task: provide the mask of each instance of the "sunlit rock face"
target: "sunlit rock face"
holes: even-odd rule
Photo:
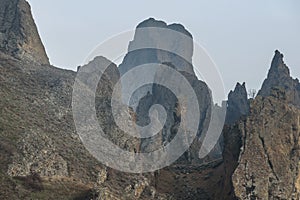
[[[268,96],[272,94],[272,88],[277,88],[284,91],[286,95],[287,101],[287,102],[292,104],[298,107],[300,107],[300,84],[298,79],[293,79],[290,75],[290,71],[286,64],[284,62],[283,58],[284,56],[277,50],[276,49],[271,65],[268,75],[263,84],[261,89],[258,94],[259,95],[264,96]]]

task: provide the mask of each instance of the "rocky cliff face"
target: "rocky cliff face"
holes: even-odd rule
[[[240,199],[299,199],[299,139],[300,134],[299,119],[300,110],[293,106],[288,104],[281,94],[277,94],[272,96],[264,97],[258,96],[251,104],[251,113],[241,128],[243,141],[243,145],[240,154],[239,163],[237,168],[234,173],[232,178],[235,195]]]
[[[277,50],[276,50],[272,61],[270,70],[269,71],[267,79],[264,82],[261,89],[258,94],[259,95],[263,96],[267,96],[271,95],[272,91],[272,88],[277,88],[285,92],[286,94],[287,102],[292,104],[298,107],[300,107],[300,84],[298,79],[294,79],[290,76],[290,72],[289,69],[284,62],[283,59],[284,56]]]
[[[157,20],[153,18],[149,18],[139,24],[136,28],[134,39],[130,43],[128,48],[128,52],[119,68],[121,74],[125,73],[129,70],[139,65],[150,63],[171,63],[180,71],[185,71],[193,74],[192,60],[193,50],[193,39],[191,34],[180,24],[173,24],[167,25],[165,22]]]
[[[207,130],[211,112],[212,102],[210,91],[206,84],[198,79],[195,74],[192,66],[193,46],[193,41],[192,36],[181,24],[174,24],[168,25],[164,22],[151,18],[144,21],[137,26],[134,38],[134,40],[129,43],[128,52],[119,68],[121,74],[124,74],[130,70],[139,67],[144,64],[154,63],[155,64],[162,64],[168,66],[182,74],[190,83],[195,91],[198,98],[199,108],[201,114],[198,133],[198,137]],[[153,138],[145,139],[141,140],[141,151],[150,152],[171,141],[176,134],[178,126],[181,122],[180,110],[178,107],[178,98],[167,88],[157,84],[149,84],[138,89],[131,98],[130,106],[136,111],[137,119],[137,123],[143,126],[147,125],[150,121],[148,112],[152,105],[158,104],[163,106],[167,112],[167,118],[163,130]],[[192,150],[186,153],[182,159],[186,162],[199,162],[199,157],[200,141],[196,140]],[[171,81],[175,84],[180,84],[173,80],[171,75],[158,70],[154,74],[152,78],[154,83]]]
[[[268,76],[261,89],[258,96],[250,102],[250,107],[248,115],[236,122],[228,128],[224,128],[225,146],[224,156],[225,158],[225,168],[227,169],[228,177],[232,177],[231,181],[232,187],[231,194],[238,199],[299,199],[299,138],[300,134],[299,127],[299,115],[300,111],[298,107],[297,93],[298,81],[291,78],[289,74],[289,70],[282,60],[283,56],[276,50]]]
[[[179,124],[184,122],[180,120],[182,119],[180,113],[182,108],[179,107],[177,97],[167,88],[158,85],[154,85],[152,89],[152,94],[147,94],[139,104],[137,110],[137,122],[143,124],[147,123],[149,121],[148,112],[149,108],[153,105],[158,104],[163,106],[167,112],[167,117],[166,122],[162,130],[159,134],[152,138],[143,139],[141,142],[141,150],[146,152],[150,152],[158,148],[162,145],[165,145],[171,141],[177,133]],[[194,75],[183,71],[179,71],[189,82],[193,88],[197,96],[199,105],[200,116],[200,120],[198,129],[197,136],[191,147],[177,162],[186,164],[189,163],[200,164],[199,153],[201,143],[199,140],[200,135],[206,133],[210,121],[210,117],[212,106],[212,101],[210,91],[205,83],[201,81]],[[158,71],[156,77],[155,75],[155,80],[159,79],[165,81],[172,81],[176,84],[179,84],[167,74]],[[164,63],[171,66],[175,68],[172,64],[168,63]]]
[[[119,173],[107,168],[90,155],[80,140],[76,132],[71,108],[73,84],[76,76],[75,72],[56,68],[50,65],[31,15],[28,3],[22,0],[18,1],[8,1],[0,0],[0,7],[0,86],[0,183],[0,199],[100,199],[114,197],[118,199],[125,197],[129,199],[137,198],[144,199],[167,198],[168,195],[156,193],[154,188],[148,183],[152,180],[147,178],[143,175],[135,175],[123,173]],[[110,64],[108,69],[98,84],[96,96],[96,104],[99,123],[106,125],[107,137],[124,149],[132,151],[140,146],[133,140],[128,140],[126,135],[113,124],[110,110],[110,102],[113,86],[119,78],[117,66],[101,56],[91,61],[89,65]],[[144,189],[148,193],[143,193]]]
[[[49,64],[49,61],[35,25],[35,23],[32,17],[31,10],[29,4],[24,0],[1,0],[0,3],[1,4],[0,9],[0,51],[6,54],[22,60],[27,60],[34,61],[41,64]]]
[[[109,168],[100,163],[87,152],[76,132],[71,106],[73,86],[77,73],[50,66],[31,14],[29,5],[23,0],[0,0],[0,166],[0,199],[7,199],[219,199],[300,199],[299,152],[300,117],[299,102],[299,81],[291,78],[287,67],[284,63],[282,54],[276,51],[269,74],[255,100],[248,100],[245,85],[237,84],[236,89],[229,94],[227,122],[223,131],[223,141],[219,143],[223,152],[222,157],[211,155],[205,161],[197,159],[201,141],[195,140],[190,149],[173,165],[152,173],[140,174],[123,173]],[[155,85],[143,89],[135,95],[142,99],[138,102],[133,101],[132,108],[119,102],[120,108],[125,108],[118,114],[133,117],[140,126],[149,122],[148,111],[152,104],[162,104],[166,110],[168,117],[167,122],[156,141],[138,139],[130,137],[115,125],[111,110],[111,99],[112,91],[120,75],[141,64],[152,62],[169,66],[175,69],[189,81],[196,93],[201,114],[197,135],[204,133],[207,128],[207,120],[221,108],[212,106],[210,92],[205,83],[197,79],[190,64],[193,52],[191,34],[182,26],[177,24],[171,25],[152,19],[148,19],[139,25],[134,39],[129,46],[129,52],[120,67],[120,74],[115,64],[102,57],[97,57],[82,69],[92,66],[108,65],[109,67],[97,86],[95,104],[99,124],[105,127],[106,137],[125,150],[137,152],[150,151],[171,140],[182,120],[176,98],[168,89]],[[142,40],[149,41],[153,47],[159,47],[161,39],[171,42],[170,38],[152,33],[144,35],[139,31],[144,27],[158,27],[178,31],[190,39],[178,40],[167,47],[184,55],[185,60],[169,52],[162,50],[152,49],[136,50]],[[153,75],[153,80],[169,80],[169,76],[158,71]],[[87,79],[92,78],[91,74],[86,74]]]
[[[189,73],[194,74],[192,65],[193,43],[192,35],[180,24],[172,24],[168,25],[164,22],[150,18],[137,25],[133,41],[130,42],[128,48],[128,52],[119,67],[121,75],[136,67],[146,64],[153,63],[157,64],[166,63],[171,63],[178,71],[185,71]],[[152,93],[152,85],[150,84],[142,87],[135,92],[131,98],[130,107],[136,108],[138,104],[138,98],[145,96],[148,92]],[[137,73],[135,76],[139,76]],[[153,76],[153,82],[155,77]]]
[[[250,108],[248,99],[247,94],[245,83],[242,84],[242,85],[239,83],[238,82],[233,92],[231,90],[228,96],[227,106],[227,110],[226,123],[228,124],[232,124],[237,121],[243,116],[247,116],[249,114],[249,110]]]
[[[27,51],[26,45],[19,45],[17,53],[13,53],[12,48],[1,49],[0,60],[1,99],[0,104],[1,108],[0,123],[0,139],[1,163],[0,172],[1,184],[0,197],[6,199],[27,199],[34,198],[41,199],[45,197],[54,199],[60,197],[67,199],[83,198],[148,199],[170,199],[172,191],[157,191],[157,186],[162,184],[166,178],[152,174],[135,175],[123,173],[107,168],[92,157],[87,151],[81,142],[76,132],[72,115],[71,105],[72,89],[76,73],[71,71],[62,70],[49,65],[45,61],[44,51],[37,53]],[[103,57],[97,57],[87,65],[101,65],[106,64],[110,66],[98,84],[96,96],[96,106],[99,123],[105,127],[106,135],[110,140],[124,149],[131,151],[138,151],[141,146],[138,140],[129,137],[117,127],[112,118],[110,101],[113,87],[120,75],[115,65]],[[206,103],[201,104],[202,111],[210,108],[210,94],[207,86],[192,74],[181,71],[188,78],[199,94],[208,99],[203,99]],[[176,123],[180,122],[180,116],[176,115],[176,100],[167,95],[163,99],[159,99],[159,95],[155,95],[155,101],[163,103],[163,100],[172,100],[167,108],[173,120],[167,130],[171,134],[170,129],[176,129]],[[0,5],[1,9],[8,5],[17,11],[21,2],[13,4],[6,2]],[[15,41],[9,33],[4,40]],[[194,149],[193,158],[197,158],[198,149]],[[21,21],[26,19],[26,15],[20,15]],[[203,112],[202,123],[204,123],[206,112]],[[202,189],[194,195],[203,195]],[[31,30],[36,30],[35,25],[31,24]],[[161,94],[161,90],[157,89],[155,94]],[[179,172],[182,177],[186,173]],[[69,192],[65,193],[66,187]],[[55,189],[56,193],[50,192]],[[20,23],[18,28],[22,29]],[[182,26],[178,25],[181,31]]]

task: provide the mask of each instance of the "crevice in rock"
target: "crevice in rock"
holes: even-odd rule
[[[241,152],[240,153],[240,158],[244,153],[246,148],[246,144],[248,135],[246,127],[246,119],[243,123],[244,127],[243,126],[244,131],[243,142],[242,140],[243,144],[243,148]]]
[[[265,147],[265,143],[263,138],[259,133],[259,138],[262,144],[262,146],[264,150],[264,154],[266,155],[268,164],[269,166],[272,171],[273,175],[275,176],[277,181],[279,181],[279,179],[275,171],[272,163],[269,157],[266,146]]]

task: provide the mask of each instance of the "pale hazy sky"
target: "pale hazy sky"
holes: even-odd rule
[[[290,68],[293,77],[300,77],[300,0],[253,0],[249,1],[233,0],[182,1],[176,0],[153,0],[149,1],[135,0],[122,1],[110,0],[106,1],[92,0],[87,1],[65,0],[53,0],[49,1],[29,0],[41,36],[52,64],[58,67],[75,70],[77,66],[82,64],[90,52],[99,44],[112,36],[124,31],[133,29],[140,22],[150,17],[162,20],[168,23],[181,23],[192,33],[194,40],[204,47],[217,65],[223,78],[226,90],[232,89],[238,81],[247,83],[247,88],[259,89],[266,75],[275,49],[279,49],[285,56],[285,61]]]

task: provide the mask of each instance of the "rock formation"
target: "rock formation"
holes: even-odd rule
[[[299,135],[300,137],[299,117],[300,111],[298,107],[297,93],[298,81],[291,78],[289,74],[289,70],[282,60],[283,55],[276,51],[272,63],[267,79],[264,82],[261,90],[256,98],[250,101],[250,109],[248,115],[237,121],[229,128],[224,129],[225,146],[224,149],[225,167],[228,173],[227,177],[231,177],[231,173],[233,173],[231,181],[232,187],[231,194],[235,197],[239,199],[299,199]]]
[[[300,110],[294,106],[290,105],[284,100],[279,97],[272,96],[264,97],[258,96],[251,104],[251,113],[241,128],[243,141],[242,151],[240,153],[240,157],[238,166],[234,173],[232,178],[235,195],[241,199],[299,199],[299,140],[300,133],[299,122]]]
[[[128,52],[119,67],[120,73],[122,75],[134,68],[146,64],[152,63],[156,64],[167,63],[172,63],[178,71],[185,71],[189,73],[194,74],[192,65],[193,43],[192,35],[180,24],[174,24],[168,25],[164,22],[149,18],[138,25],[135,32],[134,40],[129,43]],[[152,93],[152,85],[146,85],[137,90],[131,98],[131,107],[136,108],[139,99],[144,96],[149,92]],[[140,75],[135,74],[136,77]]]
[[[232,124],[238,120],[243,116],[247,116],[249,113],[249,104],[247,96],[247,92],[246,87],[244,82],[242,85],[239,83],[238,82],[234,90],[235,91],[230,91],[229,96],[228,94],[227,109],[226,123],[228,124]]]
[[[22,0],[18,1],[10,1],[0,0],[0,17],[1,25],[0,40],[1,44],[0,53],[0,80],[1,84],[0,91],[0,168],[0,199],[75,199],[96,198],[98,190],[105,191],[120,198],[127,193],[129,198],[134,197],[135,189],[126,192],[126,187],[132,188],[142,180],[145,176],[120,173],[114,176],[115,172],[109,169],[92,157],[83,145],[76,132],[71,107],[73,86],[76,75],[74,71],[64,70],[48,65],[48,59],[41,42],[31,15],[28,3]],[[135,150],[135,139],[131,140],[111,122],[110,104],[112,89],[119,78],[117,66],[101,56],[91,61],[90,65],[109,64],[109,67],[100,81],[96,95],[96,106],[100,124],[106,124],[107,137],[126,150]],[[143,186],[143,190],[156,192],[151,186]],[[168,196],[156,193],[153,198]],[[142,200],[146,194],[138,194]],[[141,189],[137,189],[137,193],[141,193]],[[114,191],[123,191],[118,194]],[[109,178],[104,179],[105,175]]]
[[[223,138],[208,159],[200,160],[198,156],[201,141],[195,140],[189,150],[176,162],[170,166],[152,173],[134,174],[120,172],[103,165],[90,155],[77,134],[71,107],[73,86],[77,73],[50,66],[48,59],[31,15],[28,3],[23,0],[0,0],[0,168],[0,199],[219,199],[300,199],[299,155],[300,113],[299,81],[290,77],[289,70],[284,63],[282,54],[276,50],[269,73],[257,97],[248,101],[245,85],[237,84],[236,89],[229,94],[227,122],[223,130]],[[195,76],[191,60],[193,53],[191,34],[180,24],[169,25],[151,18],[138,25],[135,37],[129,46],[129,51],[120,67],[120,74],[115,64],[103,57],[97,57],[86,65],[79,68],[79,73],[91,66],[108,66],[96,88],[95,106],[99,124],[104,127],[105,136],[124,150],[136,152],[150,151],[171,140],[176,133],[179,124],[183,122],[177,97],[166,88],[154,84],[140,89],[133,97],[131,108],[121,102],[117,104],[120,116],[125,115],[138,124],[143,125],[149,123],[149,108],[154,104],[160,104],[167,110],[167,123],[154,140],[133,138],[125,133],[115,123],[112,115],[111,100],[113,89],[120,76],[137,66],[148,63],[162,64],[174,69],[186,78],[196,93],[201,115],[198,130],[198,137],[207,131],[210,117],[218,114],[219,107],[213,106],[209,87]],[[174,38],[152,32],[145,35],[141,29],[146,27],[157,27],[167,29],[181,33],[187,39],[172,42]],[[168,81],[171,77],[157,70],[152,77],[154,81]],[[138,49],[145,45],[142,41],[150,41],[151,49]],[[162,40],[166,43],[170,53],[160,48]],[[86,80],[93,79],[93,74],[86,73]],[[171,52],[176,52],[183,55],[184,59],[177,55]],[[218,153],[223,150],[222,158]]]
[[[182,25],[178,24],[173,24],[167,25],[165,22],[156,20],[153,18],[149,18],[139,24],[136,28],[135,36],[133,41],[131,41],[128,48],[128,52],[124,59],[119,68],[121,75],[125,73],[132,68],[143,64],[152,63],[172,63],[178,70],[193,73],[192,61],[193,49],[193,40],[192,36]]]
[[[41,64],[49,64],[49,60],[47,56],[39,35],[34,21],[32,17],[30,6],[25,0],[1,0],[0,3],[0,42],[0,51],[6,54],[22,60],[28,60],[37,62]]]
[[[298,79],[294,79],[290,76],[290,72],[289,69],[284,62],[283,59],[284,56],[277,50],[276,49],[274,57],[272,61],[270,70],[269,71],[267,79],[264,82],[261,89],[257,94],[265,97],[266,96],[270,96],[272,92],[272,88],[277,88],[284,91],[286,94],[287,102],[297,106],[298,107],[300,107],[300,84]]]

